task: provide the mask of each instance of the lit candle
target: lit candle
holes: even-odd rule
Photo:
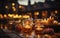
[[[48,19],[42,19],[41,21],[44,25],[48,25]]]
[[[54,19],[53,24],[58,24],[58,21],[55,21]]]
[[[37,34],[38,38],[42,37],[39,35],[38,35]]]
[[[54,19],[55,18],[50,16],[48,19],[49,24],[52,24],[54,20]]]
[[[32,27],[29,25],[26,25],[23,27],[28,29]]]

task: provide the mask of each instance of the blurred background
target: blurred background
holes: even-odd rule
[[[60,38],[60,0],[0,0],[0,37],[3,38]]]

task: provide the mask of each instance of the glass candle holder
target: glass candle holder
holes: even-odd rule
[[[32,32],[32,25],[33,27],[32,23],[33,24],[32,20],[26,19],[24,20],[23,21],[23,32],[29,34]]]
[[[35,22],[35,34],[38,35],[42,34],[43,29],[41,24],[41,20],[40,19],[36,19]]]

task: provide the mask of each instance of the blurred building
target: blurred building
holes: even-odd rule
[[[31,5],[31,1],[30,0],[28,0],[28,5],[26,6],[25,5],[20,5],[20,4],[18,4],[17,0],[2,0],[0,1],[0,6],[1,8],[0,8],[0,12],[1,14],[8,14],[8,13],[12,13],[12,14],[29,14],[29,12],[34,19],[36,16],[37,18],[42,18],[42,14],[44,13],[45,14],[46,13],[45,17],[47,18],[48,17],[51,15],[52,12],[55,13],[55,10],[57,14],[56,15],[58,18],[60,18],[59,16],[60,13],[59,13],[60,11],[59,11],[60,9],[59,8],[60,8],[60,5],[59,5],[60,3],[59,3],[59,0],[45,0],[45,2],[43,3],[42,2],[39,2],[37,3],[36,1],[35,4]],[[34,15],[36,13],[36,15]],[[37,13],[36,12],[37,12]],[[38,15],[37,15],[38,14]]]

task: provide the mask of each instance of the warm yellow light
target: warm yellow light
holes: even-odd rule
[[[16,8],[14,7],[12,7],[13,11],[16,11]]]
[[[21,18],[22,16],[17,14],[12,17],[14,18]]]
[[[0,18],[2,15],[3,14],[0,14]]]
[[[20,18],[23,16],[19,15],[19,19]]]
[[[14,24],[12,22],[8,24]]]
[[[52,38],[50,35],[46,34],[43,36],[50,38]]]
[[[56,15],[58,12],[56,9],[55,11]]]
[[[15,7],[12,7],[13,10]]]
[[[8,5],[6,5],[5,8],[8,9]]]
[[[15,11],[16,11],[16,7],[15,9],[12,10]]]
[[[44,22],[48,22],[48,20],[46,19],[44,19]]]
[[[15,3],[12,3],[12,6],[15,6]]]
[[[45,25],[48,25],[49,23],[48,19],[41,19],[41,23]]]
[[[5,29],[9,29],[8,28],[5,24]]]
[[[3,18],[3,16],[4,15],[0,14],[0,18]]]
[[[25,25],[24,28],[31,28],[31,26],[29,25]]]
[[[16,14],[16,17],[18,17],[18,14]]]
[[[47,17],[47,13],[49,12],[45,11],[42,11],[42,17]]]
[[[45,36],[48,36],[48,34],[45,34]]]
[[[21,20],[17,21],[20,22],[21,22]]]
[[[39,12],[35,12],[34,15],[39,15]]]
[[[30,16],[28,15],[23,15],[23,18],[30,18]]]
[[[22,8],[21,4],[19,7],[20,8]]]
[[[55,18],[50,16],[48,20],[55,20],[53,19]]]
[[[60,25],[60,22],[57,24]]]
[[[12,14],[8,14],[9,17],[13,17],[13,15]]]
[[[13,15],[13,18],[18,18],[18,14],[17,13],[14,17]]]
[[[41,22],[40,19],[36,19],[38,20],[35,20],[35,25],[40,25]]]
[[[53,20],[55,21],[53,22],[54,24],[58,24],[58,21]]]
[[[39,35],[38,35],[38,38],[42,37]]]
[[[36,30],[42,30],[44,29],[40,27],[42,26],[38,26],[38,24]]]
[[[4,17],[7,17],[6,13],[5,15],[4,13]]]
[[[20,5],[19,8],[23,9],[24,11],[25,9],[25,7]]]

